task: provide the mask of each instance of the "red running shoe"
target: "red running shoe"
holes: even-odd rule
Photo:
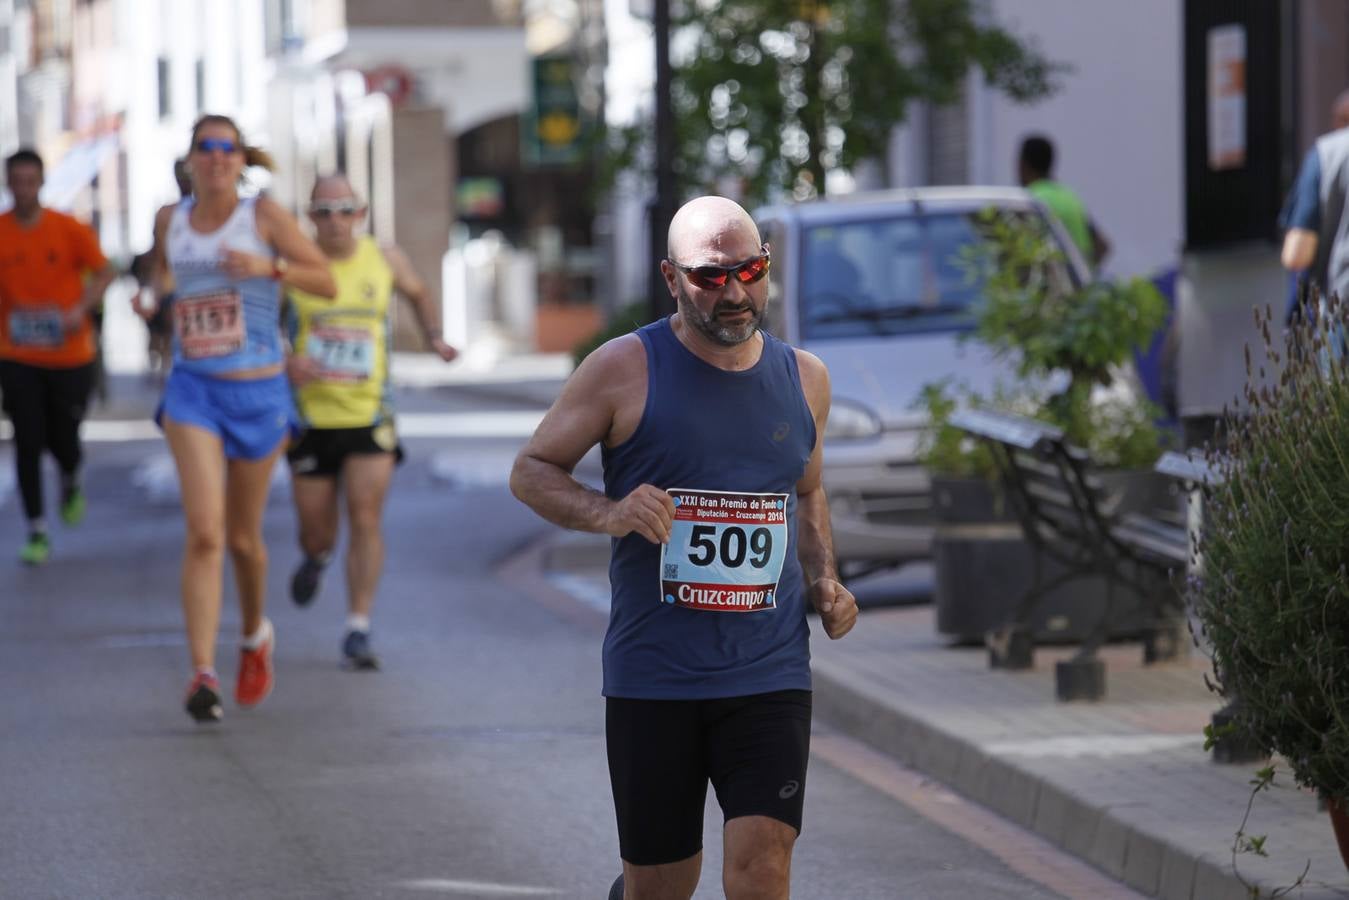
[[[274,686],[274,680],[272,658],[274,646],[274,630],[269,620],[264,619],[266,636],[258,649],[241,648],[241,653],[235,699],[238,705],[243,708],[250,708],[259,704],[269,696]]]
[[[185,706],[188,713],[195,721],[203,723],[219,722],[223,715],[218,677],[211,674],[198,672],[194,677],[188,689]]]

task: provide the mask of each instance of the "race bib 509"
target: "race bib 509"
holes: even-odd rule
[[[787,494],[734,493],[685,489],[670,489],[676,508],[670,541],[661,547],[661,601],[698,610],[726,612],[752,612],[775,608],[777,586],[786,557],[788,538],[786,509]]]

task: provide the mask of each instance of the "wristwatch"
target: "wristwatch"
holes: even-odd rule
[[[273,261],[272,272],[272,280],[281,281],[290,267],[286,259],[282,257],[278,257]]]

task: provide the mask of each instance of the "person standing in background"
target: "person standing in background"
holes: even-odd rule
[[[1020,184],[1033,196],[1047,207],[1063,226],[1093,271],[1098,271],[1110,251],[1110,244],[1087,213],[1084,203],[1074,190],[1052,178],[1055,156],[1054,144],[1043,135],[1030,135],[1023,140],[1018,160],[1018,175]]]

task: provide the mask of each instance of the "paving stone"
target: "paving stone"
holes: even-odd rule
[[[1098,817],[1086,858],[1103,871],[1115,878],[1123,880],[1127,848],[1131,832],[1127,825],[1103,811]]]
[[[1071,809],[1076,805],[1076,801],[1068,793],[1046,781],[1041,783],[1038,793],[1035,813],[1031,826],[1033,830],[1056,845],[1061,845],[1066,841],[1067,824]]]
[[[1195,872],[1193,896],[1194,900],[1250,900],[1250,892],[1235,878],[1226,862],[1218,863],[1205,859],[1198,859],[1195,864]]]
[[[1124,870],[1124,881],[1128,884],[1146,895],[1151,896],[1157,893],[1166,852],[1166,847],[1162,842],[1138,830],[1131,830],[1127,846]]]
[[[1194,890],[1196,866],[1195,858],[1189,853],[1174,847],[1168,847],[1164,850],[1157,892],[1157,896],[1163,900],[1195,900]]]

